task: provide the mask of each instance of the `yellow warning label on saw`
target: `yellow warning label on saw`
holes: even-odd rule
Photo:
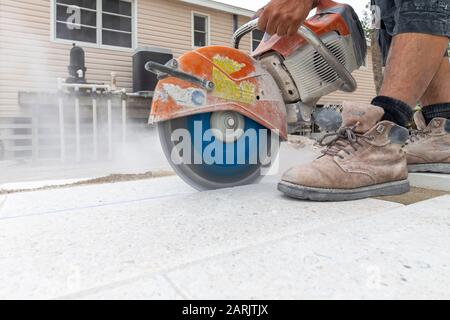
[[[241,70],[246,64],[241,64],[227,57],[223,57],[217,54],[213,59],[214,64],[220,68],[213,67],[213,81],[215,85],[214,95],[229,100],[250,104],[255,102],[256,98],[256,86],[252,83],[248,81],[243,81],[238,84],[226,76]]]

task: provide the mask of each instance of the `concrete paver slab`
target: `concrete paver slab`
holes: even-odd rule
[[[170,273],[169,277],[189,298],[200,299],[373,299],[396,298],[423,299],[450,299],[450,293],[450,206],[450,195],[438,198],[382,213],[302,232],[296,235],[269,244],[236,251],[201,263],[195,263]]]
[[[322,203],[300,202],[286,198],[277,192],[275,184],[262,184],[233,189],[149,199],[99,206],[74,208],[63,211],[0,219],[0,298],[53,298],[93,289],[147,274],[166,271],[194,262],[262,243],[272,241],[298,233],[384,211],[401,205],[372,199],[343,203]],[[122,184],[109,184],[110,190],[120,196]],[[92,194],[96,193],[95,189],[88,188]]]
[[[112,184],[89,185],[50,190],[44,190],[32,192],[16,193],[0,196],[0,219],[22,216],[49,213],[59,213],[72,210],[119,204],[125,202],[141,201],[145,199],[153,199],[196,192],[195,190],[182,182],[180,178],[174,176],[170,177],[124,182]]]

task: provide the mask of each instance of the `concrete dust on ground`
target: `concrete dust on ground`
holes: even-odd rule
[[[60,185],[52,185],[38,188],[16,189],[11,190],[7,189],[0,189],[0,195],[10,194],[14,193],[46,190],[66,188],[70,187],[97,184],[117,183],[120,182],[142,180],[154,178],[168,177],[174,175],[173,171],[169,170],[159,170],[155,171],[149,171],[144,173],[136,174],[111,174],[107,176],[84,180],[78,182]]]
[[[155,171],[150,171],[142,173],[128,174],[112,174],[102,177],[94,178],[61,185],[52,185],[35,188],[13,189],[0,189],[0,195],[3,195],[15,193],[57,189],[88,185],[113,183],[142,180],[166,177],[175,175],[173,171],[169,170],[157,170]],[[401,195],[378,197],[376,199],[398,203],[405,205],[408,205],[431,199],[445,195],[450,195],[450,192],[418,188],[412,187],[410,192]]]

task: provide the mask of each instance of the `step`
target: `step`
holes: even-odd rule
[[[445,174],[423,173],[409,173],[409,179],[412,186],[420,188],[445,191],[450,191],[450,174]]]

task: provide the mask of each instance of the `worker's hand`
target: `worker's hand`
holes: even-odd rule
[[[268,5],[258,11],[259,15],[259,22],[258,26],[261,31],[264,31],[271,35],[276,34],[280,36],[295,35],[300,27],[308,16],[310,11],[316,6],[317,0],[271,0]]]

